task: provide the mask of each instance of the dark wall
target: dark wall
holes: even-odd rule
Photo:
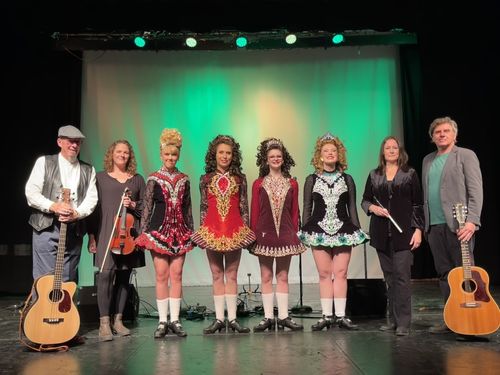
[[[8,6],[5,28],[12,34],[2,59],[5,105],[3,126],[15,135],[2,138],[1,154],[6,166],[4,202],[3,229],[3,243],[12,246],[18,243],[31,243],[31,232],[26,222],[29,214],[24,195],[24,186],[36,156],[57,151],[55,135],[59,126],[66,123],[78,124],[80,116],[81,61],[76,54],[52,50],[49,35],[55,31],[77,32],[86,31],[127,31],[161,29],[172,31],[187,30],[199,31],[228,30],[256,31],[286,28],[292,30],[319,30],[374,29],[381,32],[400,27],[417,33],[422,76],[422,100],[419,116],[421,123],[411,132],[414,138],[405,141],[421,145],[413,148],[410,156],[413,165],[419,169],[423,156],[435,148],[428,142],[427,129],[434,117],[449,115],[459,123],[459,145],[473,149],[479,155],[484,179],[485,202],[482,217],[483,225],[477,237],[476,263],[487,270],[494,284],[500,284],[500,254],[496,240],[499,185],[494,182],[498,160],[491,133],[496,123],[495,110],[498,106],[499,63],[494,47],[500,45],[499,34],[496,29],[498,11],[493,4],[476,2],[472,8],[439,10],[432,6],[420,6],[380,1],[361,10],[361,5],[339,6],[330,1],[280,0],[258,2],[242,1],[186,1],[174,7],[171,2],[150,0],[143,2],[141,7],[130,7],[128,1],[86,1],[69,9],[66,2],[52,2],[50,10],[45,4],[26,1]],[[433,262],[425,245],[416,258],[421,278],[434,275]]]

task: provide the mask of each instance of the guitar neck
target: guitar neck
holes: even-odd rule
[[[66,241],[67,225],[66,223],[60,223],[60,233],[57,253],[56,257],[56,261],[54,273],[54,286],[53,286],[55,290],[60,290],[62,283],[62,278],[64,263],[65,245]]]
[[[462,261],[464,280],[468,280],[472,279],[471,264],[471,259],[469,247],[469,242],[467,241],[461,241],[461,247]],[[460,225],[460,229],[464,228],[464,224]]]

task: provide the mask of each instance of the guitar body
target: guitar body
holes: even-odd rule
[[[80,324],[80,317],[77,309],[73,301],[73,297],[76,291],[76,283],[72,282],[63,282],[60,289],[53,290],[54,280],[54,275],[46,275],[37,279],[33,285],[38,297],[26,314],[23,323],[23,329],[26,336],[31,342],[39,344],[60,344],[68,341],[75,337],[78,332]]]
[[[500,326],[500,311],[498,306],[489,291],[489,276],[485,270],[476,266],[470,266],[471,279],[464,278],[464,271],[463,267],[456,267],[449,272],[448,279],[448,283],[450,287],[450,295],[445,305],[444,312],[444,320],[449,329],[457,333],[467,335],[484,335],[494,333]],[[466,288],[468,284],[471,288]]]

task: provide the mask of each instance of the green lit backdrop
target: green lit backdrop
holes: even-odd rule
[[[306,176],[313,171],[310,162],[316,138],[328,131],[340,137],[348,151],[348,172],[353,176],[357,186],[358,213],[364,229],[368,230],[368,221],[359,204],[369,170],[376,166],[380,142],[387,134],[402,135],[397,46],[379,47],[347,47],[323,49],[204,51],[150,51],[86,52],[84,56],[82,106],[82,128],[87,137],[82,150],[82,158],[101,170],[104,153],[110,143],[119,138],[126,138],[132,143],[138,160],[139,171],[144,177],[161,166],[159,155],[159,136],[164,127],[174,127],[180,130],[184,139],[178,167],[190,176],[192,185],[193,212],[196,227],[199,223],[199,201],[198,180],[203,171],[207,143],[218,134],[231,134],[240,143],[243,156],[243,168],[250,186],[258,174],[255,159],[257,145],[264,138],[272,136],[281,138],[297,163],[292,172],[302,186]],[[204,251],[197,248],[187,255],[183,280],[185,285],[211,285],[211,276]],[[244,251],[239,272],[240,283],[247,283],[247,273],[252,273],[252,283],[260,282],[258,260]],[[354,249],[349,271],[349,278],[364,278],[363,246]],[[90,285],[94,282],[91,256],[84,250],[80,271],[80,285]],[[308,251],[303,257],[303,282],[317,282],[317,272],[311,255]],[[140,286],[154,286],[154,272],[151,259],[147,254],[147,267],[137,270]],[[382,277],[374,249],[367,248],[368,277]],[[299,282],[298,261],[295,256],[290,273],[290,283]]]

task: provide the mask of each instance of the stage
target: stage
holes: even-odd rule
[[[131,337],[116,337],[110,342],[98,343],[98,322],[86,322],[89,312],[83,312],[80,333],[87,339],[83,345],[74,346],[66,353],[34,353],[19,343],[18,336],[19,305],[25,297],[5,295],[0,298],[1,312],[0,373],[13,374],[259,374],[479,374],[483,375],[497,373],[500,366],[500,332],[486,336],[488,341],[469,342],[457,341],[457,334],[449,333],[436,335],[427,332],[429,327],[441,321],[443,305],[436,280],[413,281],[413,321],[410,336],[398,337],[391,333],[378,331],[378,327],[386,322],[383,317],[352,316],[352,320],[361,327],[357,332],[337,328],[313,333],[310,327],[320,317],[318,285],[308,284],[303,287],[303,305],[299,303],[299,285],[291,284],[290,305],[310,306],[313,310],[310,314],[291,314],[296,321],[304,325],[304,332],[272,332],[243,334],[231,333],[203,335],[201,330],[213,320],[211,287],[184,287],[183,325],[189,335],[185,338],[169,335],[163,339],[154,339],[153,334],[158,322],[156,317],[154,288],[137,288],[139,299],[139,313],[135,322],[125,322],[132,331]],[[252,327],[260,321],[260,294],[253,293],[256,285],[246,285],[245,290],[252,293],[241,295],[240,312],[249,316],[238,318],[241,324]],[[498,302],[500,288],[490,287],[490,291]]]

